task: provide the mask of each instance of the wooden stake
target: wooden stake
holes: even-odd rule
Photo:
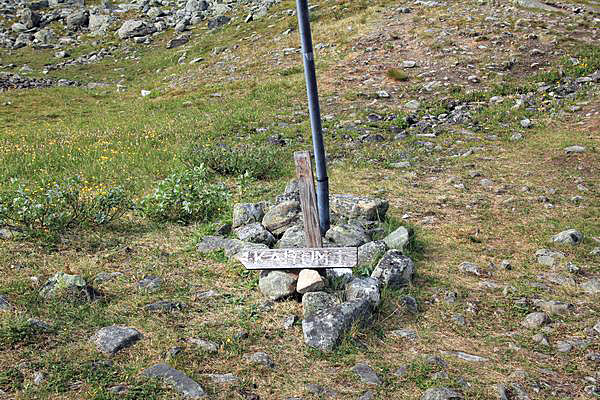
[[[294,159],[296,167],[296,171],[300,192],[300,200],[304,221],[304,230],[306,247],[311,248],[318,248],[322,247],[322,239],[319,224],[313,174],[310,154],[308,151],[294,152]]]

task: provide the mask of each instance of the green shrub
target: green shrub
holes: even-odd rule
[[[174,173],[159,183],[153,193],[143,198],[140,204],[140,210],[142,214],[156,221],[168,221],[186,224],[194,221],[205,222],[213,219],[225,209],[229,198],[229,194],[226,188],[221,184],[210,183],[209,174],[202,164],[190,170]]]
[[[7,225],[22,231],[27,234],[44,233],[57,233],[76,226],[93,226],[107,224],[119,218],[133,207],[133,203],[122,187],[113,187],[91,186],[85,185],[79,177],[75,177],[60,182],[49,184],[42,184],[37,187],[28,187],[14,180],[0,192],[0,225]]]
[[[284,170],[286,155],[283,149],[271,146],[256,146],[250,145],[237,147],[206,145],[199,145],[192,148],[184,161],[191,167],[200,165],[204,165],[220,175],[227,176],[237,176],[246,174],[250,177],[256,179],[265,179],[280,176]]]
[[[408,74],[401,70],[396,68],[390,68],[386,73],[387,77],[396,81],[404,82],[409,80],[410,78]]]

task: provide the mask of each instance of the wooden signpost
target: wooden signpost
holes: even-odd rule
[[[309,269],[354,268],[358,262],[358,249],[353,247],[337,247],[323,248],[317,209],[313,175],[310,155],[308,151],[294,153],[297,175],[300,191],[300,200],[303,217],[306,248],[266,249],[250,249],[241,253],[236,257],[248,270],[295,269]]]

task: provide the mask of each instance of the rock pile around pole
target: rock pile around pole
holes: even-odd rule
[[[336,348],[353,325],[367,326],[381,300],[381,290],[386,287],[397,289],[411,284],[415,273],[414,263],[404,252],[410,238],[409,232],[404,226],[386,234],[384,222],[389,205],[386,200],[347,194],[339,194],[330,196],[330,204],[332,225],[323,238],[323,247],[356,247],[358,251],[358,264],[356,269],[364,273],[371,271],[370,276],[355,276],[351,268],[323,269],[318,273],[305,270],[301,272],[292,270],[265,270],[260,272],[259,289],[264,296],[273,301],[289,298],[302,298],[304,317],[302,324],[305,344],[326,352]],[[233,257],[249,249],[288,248],[305,248],[305,237],[297,183],[291,181],[284,193],[271,202],[235,204],[233,211],[233,220],[229,231],[233,237],[219,236],[205,236],[198,245],[197,250],[202,253],[223,250],[228,257]]]

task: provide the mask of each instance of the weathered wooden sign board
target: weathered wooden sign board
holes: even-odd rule
[[[338,248],[300,248],[278,249],[252,249],[241,253],[237,258],[247,269],[254,270],[281,269],[309,269],[332,268],[352,268],[357,265],[358,257],[357,248],[349,247],[342,247]]]
[[[358,262],[358,252],[356,247],[323,248],[318,218],[310,153],[306,151],[294,153],[297,175],[300,191],[300,202],[303,215],[305,239],[307,248],[267,249],[250,249],[238,255],[237,258],[248,270],[291,269],[354,268]]]

